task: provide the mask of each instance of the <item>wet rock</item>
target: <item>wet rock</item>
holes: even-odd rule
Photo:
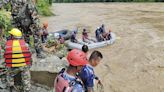
[[[61,69],[66,67],[67,63],[67,61],[66,60],[62,60],[56,56],[52,55],[50,56],[48,56],[44,59],[33,58],[33,63],[31,69],[31,71],[47,71],[53,73],[58,73]]]
[[[48,87],[44,85],[33,83],[32,82],[32,86],[30,92],[54,92],[53,89],[53,88]]]
[[[66,68],[66,67],[68,64],[66,60],[67,59],[62,58],[64,59],[61,59],[54,55],[46,55],[48,56],[44,59],[39,59],[34,57],[33,59],[33,63],[31,69],[30,68],[31,72],[31,80],[35,83],[36,83],[40,84],[45,85],[52,88],[54,85],[54,81],[57,74],[62,68]],[[33,91],[36,92],[44,92],[44,91]],[[41,88],[36,89],[39,90],[43,88]],[[46,90],[45,92],[48,92]]]

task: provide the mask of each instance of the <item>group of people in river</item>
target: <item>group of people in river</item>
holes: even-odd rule
[[[103,24],[95,30],[95,37],[96,39],[89,37],[88,33],[89,33],[86,28],[83,29],[82,36],[82,41],[86,43],[90,43],[89,44],[91,43],[100,42],[108,40],[112,39],[111,38],[111,31],[112,31],[110,28],[108,32],[106,32],[105,27],[105,25]],[[74,32],[73,30],[70,41],[76,43],[78,43],[79,42],[76,36],[77,34],[77,30],[75,30]]]

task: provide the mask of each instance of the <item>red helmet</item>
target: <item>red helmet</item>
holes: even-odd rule
[[[70,51],[67,56],[67,59],[70,65],[75,66],[86,65],[88,63],[87,58],[85,53],[80,50],[74,49]]]

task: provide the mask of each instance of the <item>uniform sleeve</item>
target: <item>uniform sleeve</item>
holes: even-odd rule
[[[88,76],[86,79],[86,83],[87,87],[93,87],[94,85],[94,75],[92,74],[87,74]]]
[[[94,77],[93,70],[83,69],[83,71],[81,73],[82,80],[85,82],[85,87],[93,87],[94,85]]]

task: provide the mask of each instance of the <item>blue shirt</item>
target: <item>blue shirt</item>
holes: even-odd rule
[[[95,32],[96,37],[100,37],[98,36],[102,33],[100,33],[100,29],[97,29]]]
[[[73,87],[73,88],[72,92],[84,92],[84,90],[81,84],[76,83]],[[75,77],[68,74],[69,73],[64,72],[63,74],[63,78],[69,81],[70,82],[76,80],[76,78]]]
[[[104,27],[100,27],[100,29],[99,29],[101,34],[105,32],[105,28]]]
[[[87,65],[83,67],[83,68],[79,74],[79,75],[83,82],[86,89],[86,91],[88,87],[89,87],[93,88],[94,84],[94,82],[95,76],[93,67],[91,65],[87,64]]]

